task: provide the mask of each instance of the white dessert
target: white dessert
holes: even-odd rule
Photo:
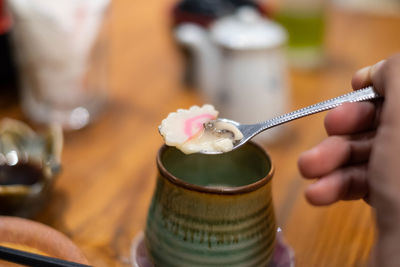
[[[235,141],[239,140],[244,137],[242,134],[233,124],[216,120],[218,116],[218,111],[216,111],[212,105],[205,104],[201,107],[197,106],[192,106],[189,110],[181,109],[177,110],[177,112],[170,113],[167,118],[163,120],[159,128],[160,133],[164,138],[167,145],[176,147],[187,154],[206,151],[209,152],[227,152],[232,150]],[[209,123],[211,123],[211,127],[203,127]]]

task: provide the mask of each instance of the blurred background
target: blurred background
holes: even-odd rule
[[[400,2],[396,0],[264,0],[260,1],[240,0],[91,0],[35,0],[0,0],[0,117],[20,120],[39,132],[55,122],[64,129],[64,146],[62,156],[62,171],[45,203],[30,218],[44,223],[66,234],[80,247],[94,266],[129,266],[130,244],[135,235],[143,229],[156,175],[155,156],[162,143],[157,128],[163,118],[176,109],[211,103],[226,117],[243,122],[259,121],[351,91],[351,76],[357,69],[372,64],[400,51]],[[277,219],[289,244],[295,250],[297,266],[363,266],[367,259],[374,235],[372,213],[363,202],[339,203],[332,207],[316,208],[305,202],[302,192],[307,183],[300,178],[296,165],[298,154],[324,139],[323,113],[272,130],[256,139],[269,153],[276,168],[273,192]]]

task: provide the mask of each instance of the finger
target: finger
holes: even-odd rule
[[[372,84],[372,81],[370,76],[370,72],[371,66],[367,66],[359,70],[353,75],[351,83],[354,90],[356,90],[364,88]]]
[[[366,67],[361,69],[354,74],[352,80],[352,86],[354,90],[360,89],[369,85],[373,85],[378,92],[379,93],[384,96],[387,96],[388,92],[394,91],[398,91],[398,89],[400,82],[398,75],[400,67],[400,53],[393,56],[386,60],[379,61],[379,62],[372,66]]]
[[[326,130],[329,135],[345,135],[362,132],[374,128],[375,123],[376,109],[375,105],[371,102],[360,102],[356,103],[346,103],[328,112],[326,116],[324,121]]]
[[[382,93],[385,97],[383,104],[382,113],[382,121],[385,126],[391,127],[395,126],[396,128],[400,127],[400,120],[398,119],[398,115],[400,111],[400,107],[398,101],[400,98],[400,54],[398,54],[386,60],[387,61],[381,69],[382,70],[378,72],[372,77],[374,83],[379,84],[382,89]]]
[[[384,65],[386,61],[387,60],[383,60],[371,66],[365,67],[359,70],[353,75],[352,80],[352,86],[354,90],[356,90],[364,88],[370,85],[374,85],[374,86],[380,93],[383,88],[382,85],[383,85],[381,79],[381,70]]]
[[[382,87],[384,87],[385,92],[383,93],[387,96],[389,92],[394,94],[398,96],[399,95],[395,93],[399,93],[400,89],[400,79],[399,75],[400,71],[400,53],[388,59],[386,63],[382,66],[381,70],[377,72],[372,76],[373,82],[378,84]]]
[[[314,178],[324,176],[345,165],[356,164],[362,163],[368,161],[371,150],[374,135],[373,132],[358,136],[356,140],[349,137],[339,136],[330,136],[318,145],[310,150],[303,152],[300,156],[298,162],[298,167],[302,175],[306,178]]]
[[[308,186],[305,192],[305,196],[310,203],[314,205],[328,205],[336,202],[340,200],[352,200],[364,198],[368,195],[367,169],[366,165],[361,165],[357,166],[354,166],[338,170],[321,178],[314,183]]]

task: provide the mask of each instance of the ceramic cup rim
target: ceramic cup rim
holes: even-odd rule
[[[271,158],[267,152],[261,146],[256,143],[250,141],[247,145],[251,145],[255,147],[263,153],[268,160],[270,164],[270,168],[265,176],[253,183],[248,184],[243,186],[235,187],[227,187],[223,188],[209,187],[192,184],[184,181],[170,173],[164,166],[161,159],[161,155],[170,147],[164,144],[163,144],[159,150],[157,154],[157,158],[156,160],[158,169],[164,179],[165,178],[172,183],[178,186],[186,189],[191,191],[195,191],[203,193],[215,194],[224,195],[234,195],[247,193],[252,192],[260,188],[265,185],[271,181],[275,170]]]

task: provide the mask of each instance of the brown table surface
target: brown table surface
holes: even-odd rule
[[[81,248],[94,266],[129,266],[130,246],[132,239],[144,228],[147,211],[154,187],[156,174],[155,159],[156,153],[162,142],[157,130],[160,121],[170,112],[180,108],[203,103],[195,91],[185,90],[180,81],[182,66],[178,53],[171,39],[168,20],[172,1],[148,0],[120,0],[114,2],[111,14],[111,70],[110,103],[96,123],[80,131],[65,133],[65,145],[63,155],[63,171],[57,181],[49,203],[35,219],[51,226],[65,233]],[[296,266],[364,266],[374,239],[373,213],[368,206],[361,201],[339,203],[329,207],[314,207],[307,203],[303,195],[303,191],[308,182],[300,178],[296,163],[299,153],[324,139],[323,113],[294,122],[290,126],[290,137],[277,144],[266,146],[276,167],[273,185],[274,202],[278,221],[288,242],[296,253]],[[400,19],[376,14],[353,13],[330,7],[328,11],[326,32],[327,64],[318,70],[291,70],[292,105],[293,109],[341,94],[349,90],[352,73],[360,67],[371,64],[400,50]],[[16,104],[0,111],[0,115],[25,120]]]

